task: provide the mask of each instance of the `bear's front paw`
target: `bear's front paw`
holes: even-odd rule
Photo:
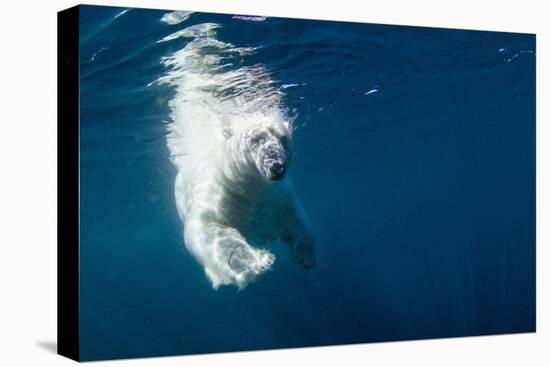
[[[292,246],[292,254],[295,261],[299,264],[305,269],[312,269],[315,265],[315,239],[311,236],[306,236]]]
[[[248,245],[240,244],[232,249],[227,259],[227,264],[231,270],[234,281],[239,288],[244,288],[248,283],[252,281],[258,276],[270,269],[275,260],[275,256],[266,250],[256,249]]]

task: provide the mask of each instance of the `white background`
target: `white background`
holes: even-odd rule
[[[43,1],[32,4],[27,1],[8,0],[2,3],[0,28],[1,97],[0,112],[0,277],[0,366],[63,366],[75,363],[55,354],[56,326],[56,12],[77,3],[70,1]],[[548,365],[550,358],[548,277],[549,203],[548,151],[549,137],[548,51],[550,32],[546,25],[549,12],[544,6],[545,1],[420,0],[386,1],[339,0],[329,2],[300,0],[162,1],[93,1],[98,4],[160,8],[339,20],[537,33],[537,328],[537,334],[530,334],[404,342],[184,357],[176,357],[107,362],[99,362],[100,365],[173,366],[222,366],[337,365],[348,366],[383,365],[462,366],[466,365],[533,366]]]

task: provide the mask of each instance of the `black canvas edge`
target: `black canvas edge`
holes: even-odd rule
[[[57,13],[57,135],[58,141],[57,150],[58,178],[57,189],[57,223],[57,353],[74,360],[80,361],[79,314],[79,20],[80,8],[76,6]]]

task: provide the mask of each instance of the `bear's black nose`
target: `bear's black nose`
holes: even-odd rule
[[[285,168],[284,164],[278,162],[274,162],[270,168],[270,178],[275,181],[281,180],[284,176],[286,171]]]

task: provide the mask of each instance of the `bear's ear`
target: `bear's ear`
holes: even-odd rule
[[[222,134],[225,138],[226,139],[230,138],[233,134],[233,130],[229,127],[225,127],[223,128],[222,129]]]

